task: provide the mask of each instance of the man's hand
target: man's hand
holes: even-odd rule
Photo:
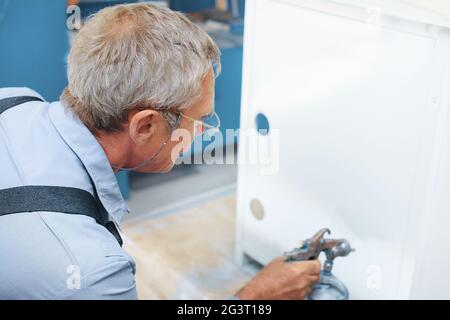
[[[312,288],[318,281],[320,277],[320,264],[319,260],[299,262],[285,262],[281,256],[275,259],[264,268],[242,289],[235,295],[240,299],[245,300],[249,299],[264,300],[293,299],[304,299],[310,293]]]

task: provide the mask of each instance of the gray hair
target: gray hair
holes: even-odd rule
[[[68,59],[68,84],[61,96],[62,103],[73,110],[91,130],[118,131],[127,120],[128,112],[135,107],[151,108],[156,110],[181,109],[187,108],[195,102],[201,93],[201,81],[215,63],[217,72],[220,72],[220,52],[217,46],[207,33],[194,24],[182,14],[163,7],[142,3],[107,7],[91,17],[74,38]]]

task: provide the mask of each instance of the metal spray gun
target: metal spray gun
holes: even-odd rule
[[[333,264],[336,257],[344,257],[354,250],[346,239],[324,239],[325,234],[331,234],[330,229],[324,228],[317,232],[314,236],[301,242],[301,246],[292,250],[284,254],[285,261],[304,261],[317,259],[322,252],[324,252],[326,256],[326,260],[323,266],[319,282],[314,286],[311,293],[308,297],[308,299],[315,300],[347,300],[349,296],[348,290],[341,280],[335,277],[332,273]]]

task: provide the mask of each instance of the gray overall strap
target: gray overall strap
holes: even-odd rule
[[[97,222],[103,225],[105,220],[98,208],[95,198],[87,191],[78,188],[51,186],[30,185],[10,188],[0,190],[0,216],[17,213],[41,211],[56,212],[63,212],[69,214],[79,214],[86,215],[89,211],[89,216],[93,217]]]
[[[96,222],[100,224],[113,234],[122,247],[123,242],[114,222],[108,220],[108,214],[101,202],[98,196],[94,183],[92,183],[94,191],[94,196],[86,190],[70,187],[32,185],[22,186],[4,189],[0,189],[0,216],[19,213],[32,212],[41,211],[83,215],[94,218]],[[0,99],[0,114],[9,109],[22,103],[33,101],[42,101],[42,99],[35,97],[23,97]]]
[[[87,216],[92,217],[95,221],[103,226],[114,235],[121,246],[123,242],[113,222],[108,220],[108,214],[101,204],[99,200],[86,190],[70,187],[31,185],[16,187],[4,189],[0,189],[0,216],[20,213],[44,211]]]
[[[0,100],[0,114],[11,108],[24,103],[32,101],[43,101],[41,98],[32,96],[17,96],[19,97],[15,97],[5,98]]]

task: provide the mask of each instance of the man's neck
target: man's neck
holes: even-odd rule
[[[102,147],[112,167],[114,172],[116,172],[121,168],[127,167],[129,160],[131,157],[131,150],[129,142],[126,135],[120,132],[118,133],[109,133],[97,132],[93,134]]]

